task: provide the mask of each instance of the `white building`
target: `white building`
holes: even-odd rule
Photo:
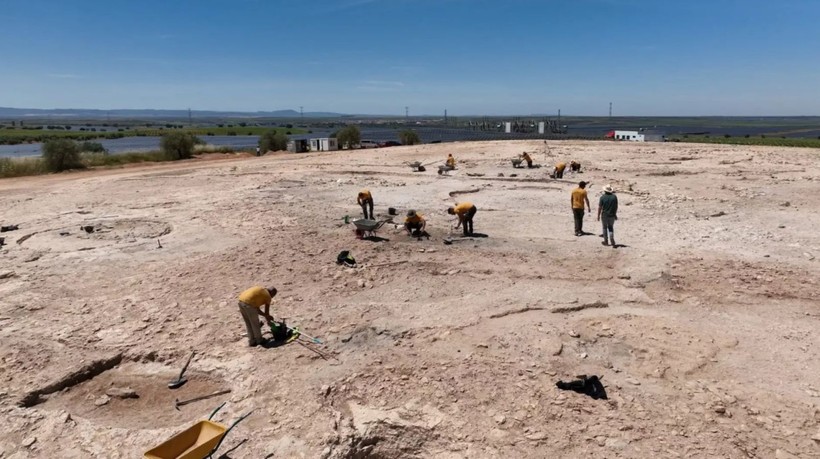
[[[309,140],[310,144],[310,151],[334,151],[338,150],[338,143],[336,138],[314,138]]]
[[[638,131],[629,131],[615,130],[613,139],[617,140],[630,141],[640,142],[644,142],[645,140],[644,134]]]

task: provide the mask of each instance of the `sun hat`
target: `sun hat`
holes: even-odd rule
[[[610,183],[603,188],[604,192],[608,193],[612,193],[613,191],[613,189]]]
[[[408,211],[407,214],[408,217],[412,217],[416,216],[416,211],[411,209],[411,210]]]

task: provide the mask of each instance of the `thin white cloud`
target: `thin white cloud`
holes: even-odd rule
[[[392,91],[396,91],[404,88],[405,84],[400,81],[392,81],[370,80],[366,80],[359,85],[355,88],[362,91],[383,92]]]

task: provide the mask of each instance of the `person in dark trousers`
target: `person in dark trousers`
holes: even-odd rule
[[[366,189],[359,191],[357,198],[357,202],[361,207],[364,215],[364,219],[374,219],[373,209],[374,205],[372,195],[370,191]]]
[[[533,166],[533,161],[529,154],[527,152],[523,152],[521,155],[521,159],[527,163],[527,168],[532,168]]]
[[[468,236],[473,234],[473,218],[477,211],[476,206],[469,202],[464,202],[462,203],[458,203],[453,207],[447,209],[448,214],[458,216],[459,222],[455,229],[458,229],[461,225],[463,228],[463,235]]]
[[[566,168],[566,163],[562,162],[559,162],[555,167],[553,173],[554,178],[557,179],[561,179],[563,178],[563,174]]]
[[[576,189],[571,192],[571,206],[574,217],[575,227],[575,236],[583,236],[583,230],[584,204],[586,204],[587,211],[591,214],[591,208],[585,188],[587,184],[585,181],[581,181]]]
[[[604,186],[604,194],[599,198],[598,215],[598,220],[602,222],[603,234],[604,241],[601,243],[606,246],[609,245],[616,249],[616,243],[614,237],[614,224],[617,219],[618,200],[611,185]]]
[[[405,221],[405,228],[409,235],[422,234],[425,230],[426,225],[426,221],[422,215],[411,209],[407,213]]]

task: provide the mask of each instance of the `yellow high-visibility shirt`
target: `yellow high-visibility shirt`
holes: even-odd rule
[[[368,200],[372,200],[372,196],[370,191],[366,189],[364,189],[358,193],[358,199],[360,202]]]
[[[254,307],[260,308],[270,303],[272,299],[271,295],[266,288],[256,286],[248,289],[241,293],[239,297],[239,301]]]
[[[473,203],[467,202],[463,202],[457,204],[454,208],[454,213],[461,219],[466,215],[468,211],[474,207]]]
[[[558,163],[555,167],[555,168],[558,172],[562,172],[565,170],[566,166],[566,164],[562,162],[563,163]]]
[[[450,156],[448,156],[446,163],[446,165],[452,168],[455,168],[456,164],[454,157]]]
[[[411,217],[406,217],[405,219],[405,223],[408,224],[419,224],[425,221],[423,215],[422,215],[418,213],[415,216]]]
[[[522,156],[522,158],[524,161],[531,162],[532,160],[528,153],[523,153]]]
[[[579,187],[572,191],[571,198],[572,209],[584,209],[585,205],[585,198],[587,198],[587,191]]]

